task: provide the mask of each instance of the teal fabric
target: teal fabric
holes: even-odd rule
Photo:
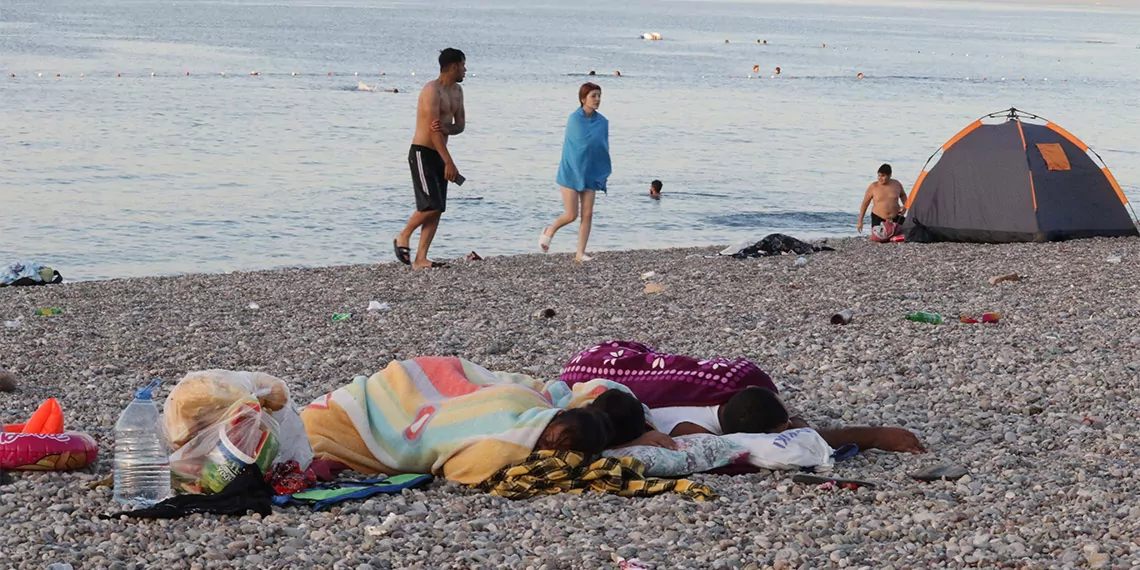
[[[556,182],[561,186],[581,192],[587,190],[605,191],[607,180],[612,172],[608,140],[608,120],[596,111],[589,118],[581,107],[569,116],[566,130],[561,161]]]

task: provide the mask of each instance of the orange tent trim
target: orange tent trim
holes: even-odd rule
[[[974,130],[982,126],[982,122],[978,120],[969,125],[942,146],[942,151],[945,152],[951,147],[967,135]]]
[[[1031,195],[1035,212],[1039,209],[1037,204],[1035,190],[1035,186],[1032,171],[1030,171],[1029,174],[1030,185]]]
[[[920,174],[914,185],[910,194],[904,206],[905,209],[909,210],[922,183],[927,175],[927,171],[923,170]]]
[[[1061,135],[1081,149],[1083,151],[1088,151],[1090,147],[1079,139],[1064,129],[1049,121],[1046,125],[1046,127]]]
[[[1107,167],[1102,167],[1102,172],[1108,180],[1123,204],[1128,204],[1129,202],[1127,198],[1123,192],[1121,187],[1113,175]]]

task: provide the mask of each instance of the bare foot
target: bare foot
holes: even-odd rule
[[[428,269],[448,268],[451,266],[448,264],[443,262],[427,260],[421,261],[417,260],[413,266],[413,270]]]
[[[579,264],[593,260],[593,257],[584,254],[580,254],[575,257],[575,263]]]
[[[540,236],[539,243],[540,249],[545,253],[549,251],[550,244],[553,236],[546,232],[551,228],[548,225],[542,232]]]

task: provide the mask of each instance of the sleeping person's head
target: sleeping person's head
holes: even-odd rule
[[[609,389],[597,397],[588,407],[594,408],[609,419],[613,428],[612,438],[607,447],[620,446],[635,440],[648,430],[643,406],[637,398],[631,394],[619,389]]]
[[[740,391],[733,395],[721,408],[721,425],[723,433],[776,433],[784,431],[789,427],[789,413],[777,394],[771,390],[753,386]]]
[[[596,410],[587,407],[562,411],[546,426],[533,450],[577,451],[589,455],[597,455],[607,448],[613,435],[613,427],[608,417]]]

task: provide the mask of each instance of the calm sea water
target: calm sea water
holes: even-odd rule
[[[1080,10],[970,3],[821,4],[749,2],[499,0],[423,2],[368,0],[292,1],[6,0],[0,6],[0,215],[0,261],[36,258],[77,279],[391,261],[390,242],[413,208],[407,159],[418,89],[435,74],[438,49],[454,45],[468,54],[468,131],[452,140],[453,155],[469,182],[454,190],[432,254],[438,257],[535,251],[538,233],[561,209],[554,183],[565,119],[576,107],[576,89],[591,69],[604,90],[602,111],[610,120],[614,171],[608,195],[598,200],[592,250],[728,243],[778,230],[806,237],[853,235],[859,202],[879,163],[890,162],[908,189],[930,153],[962,127],[983,114],[1016,105],[1065,126],[1099,151],[1133,199],[1140,199],[1140,33],[1140,12],[1096,7]],[[658,203],[646,198],[649,181],[663,179],[666,197]],[[573,251],[574,231],[565,231],[555,240],[554,251]],[[651,30],[663,34],[662,42],[638,39]]]

